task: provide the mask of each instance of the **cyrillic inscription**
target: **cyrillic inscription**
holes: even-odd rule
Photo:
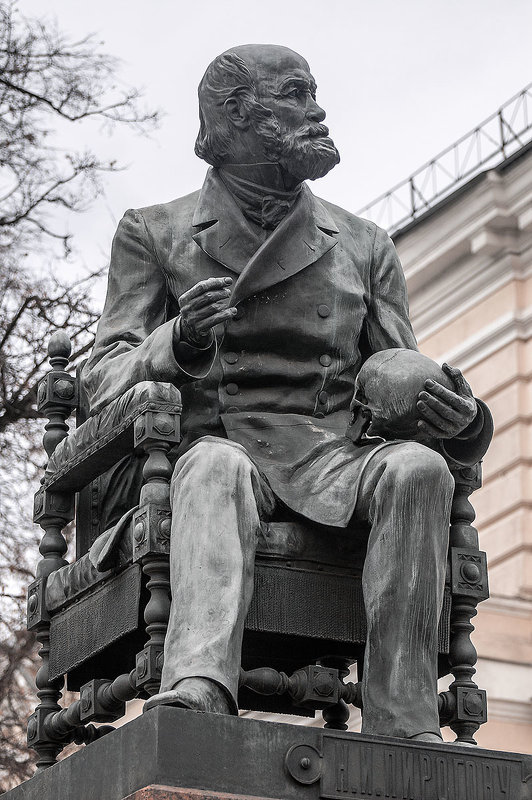
[[[338,800],[350,800],[354,798],[389,798],[393,800],[514,800],[519,796],[521,781],[521,762],[514,758],[500,757],[490,751],[472,750],[470,755],[451,747],[446,750],[427,749],[402,743],[388,746],[377,742],[370,743],[351,738],[331,737],[323,736],[323,759],[320,797]]]

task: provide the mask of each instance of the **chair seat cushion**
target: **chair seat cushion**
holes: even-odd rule
[[[363,531],[327,528],[305,521],[263,523],[257,550],[257,561],[266,563],[279,562],[289,566],[294,565],[302,568],[317,569],[352,575],[361,573],[365,551],[365,537]],[[129,518],[123,518],[117,524],[100,535],[93,544],[90,551],[76,561],[61,568],[49,576],[46,589],[46,605],[49,612],[54,612],[64,607],[130,564],[132,560],[132,542]],[[102,572],[98,568],[99,558],[105,546],[111,540],[116,541],[113,567]]]

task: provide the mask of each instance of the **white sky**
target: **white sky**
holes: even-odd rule
[[[532,79],[532,0],[291,0],[203,0],[199,2],[167,0],[20,0],[19,9],[27,16],[55,16],[62,31],[76,39],[95,31],[108,52],[123,59],[120,79],[145,88],[146,102],[165,111],[161,126],[149,139],[120,130],[110,138],[92,123],[78,127],[75,147],[89,146],[101,154],[116,157],[130,168],[108,178],[106,196],[98,200],[90,212],[69,221],[79,251],[73,265],[81,258],[91,268],[106,262],[115,225],[127,208],[167,201],[200,187],[207,166],[192,153],[198,124],[196,89],[203,72],[214,56],[231,46],[251,42],[282,43],[301,53],[309,62],[318,84],[318,101],[327,111],[327,123],[343,160],[327,177],[312,185],[313,192],[355,212],[484,119]]]

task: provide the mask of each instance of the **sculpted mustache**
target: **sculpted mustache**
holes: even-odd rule
[[[317,137],[329,137],[329,131],[328,127],[322,124],[317,123],[306,126],[299,129],[295,135],[298,137],[308,137],[312,138]]]

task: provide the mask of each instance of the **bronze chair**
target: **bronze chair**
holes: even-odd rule
[[[36,578],[28,590],[28,627],[40,642],[42,663],[36,681],[40,703],[28,723],[28,745],[38,752],[38,769],[52,765],[67,742],[87,743],[113,729],[106,725],[97,728],[90,724],[114,722],[124,714],[126,700],[149,697],[159,690],[165,636],[170,606],[169,556],[170,526],[169,482],[173,470],[168,453],[179,440],[180,394],[169,384],[139,384],[95,417],[85,418],[78,379],[66,371],[71,346],[65,334],[55,334],[49,346],[51,368],[39,387],[38,407],[48,418],[43,442],[50,461],[35,500],[35,520],[44,529]],[[361,585],[365,544],[364,530],[354,536],[322,527],[290,516],[264,524],[255,567],[255,591],[245,626],[239,704],[241,708],[312,716],[321,709],[328,727],[346,729],[349,702],[361,706],[359,684],[343,683],[351,664],[356,662],[361,675],[365,637],[365,616]],[[440,722],[451,726],[459,741],[472,743],[474,733],[486,719],[486,695],[472,680],[477,655],[470,638],[477,603],[488,597],[485,553],[480,552],[469,495],[480,486],[480,465],[454,471],[455,491],[451,517],[449,565],[439,628],[439,675],[454,675],[449,691],[440,693]],[[144,459],[138,505],[128,510],[103,532],[99,487],[100,477],[128,456]],[[63,559],[68,546],[61,530],[76,517],[76,560],[70,565]],[[66,687],[81,694],[67,709],[58,706],[66,676]],[[70,433],[65,419],[76,409],[78,426]]]

